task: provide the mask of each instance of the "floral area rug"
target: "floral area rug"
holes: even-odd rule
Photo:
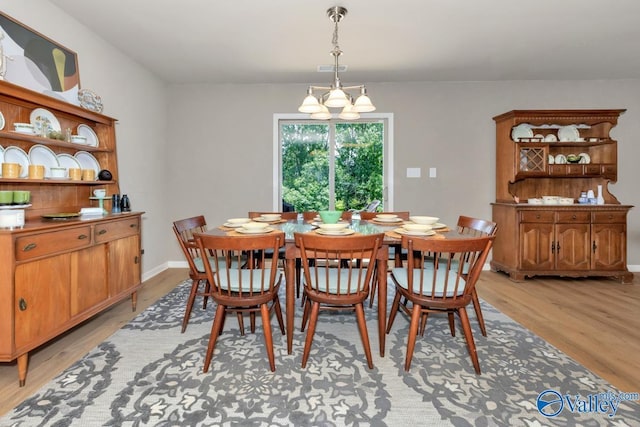
[[[247,330],[243,337],[234,316],[227,317],[223,334],[219,338],[209,373],[202,373],[203,361],[214,311],[213,303],[205,310],[196,305],[186,333],[180,333],[182,316],[190,285],[185,281],[0,420],[0,426],[404,426],[640,426],[640,406],[634,393],[623,394],[483,301],[483,308],[489,337],[481,336],[474,315],[470,315],[483,374],[475,375],[459,323],[455,338],[451,336],[446,317],[430,316],[425,336],[418,339],[410,373],[403,370],[409,319],[400,314],[387,338],[387,354],[380,358],[377,343],[376,307],[366,309],[375,368],[368,370],[353,313],[321,313],[307,369],[300,368],[304,336],[299,330],[301,310],[297,306],[293,354],[286,354],[286,339],[278,331],[275,315],[272,319],[277,372],[269,371],[260,319],[254,334]],[[284,288],[281,297],[284,308]]]

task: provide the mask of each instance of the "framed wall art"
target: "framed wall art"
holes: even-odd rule
[[[20,86],[78,105],[78,93],[80,86],[78,65],[76,53],[28,27],[0,11],[0,78]]]

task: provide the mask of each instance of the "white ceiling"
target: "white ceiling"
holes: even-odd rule
[[[333,24],[325,15],[329,6],[345,6],[349,11],[339,28],[339,43],[343,53],[340,63],[349,67],[340,77],[344,84],[369,82],[515,80],[640,78],[640,24],[640,0],[259,0],[102,0],[49,0],[169,83],[329,83],[331,74],[317,74],[316,67],[333,63],[330,55]]]

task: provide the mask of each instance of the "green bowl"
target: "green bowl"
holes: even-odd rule
[[[340,219],[342,214],[342,211],[331,211],[325,210],[327,211],[319,211],[319,215],[323,223],[328,224],[333,224],[337,223]]]
[[[11,204],[13,201],[13,191],[6,191],[2,190],[4,191],[0,191],[0,204]]]

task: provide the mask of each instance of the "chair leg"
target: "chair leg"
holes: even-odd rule
[[[241,312],[237,312],[237,317],[241,336],[243,336],[245,335],[244,330],[244,325],[243,316]]]
[[[418,330],[421,314],[421,308],[418,304],[414,304],[413,306],[410,326],[407,347],[407,351],[405,363],[405,371],[409,371],[417,337]]]
[[[203,310],[206,310],[209,297],[209,296],[211,292],[211,288],[210,284],[207,279],[207,281],[205,281],[204,295],[203,300]]]
[[[399,309],[400,298],[400,294],[396,292],[387,323],[386,333],[389,334],[390,330],[392,326]]]
[[[265,345],[269,362],[271,372],[275,372],[275,361],[273,345],[273,340],[271,327],[270,322],[270,311],[268,306],[266,303],[261,305],[261,311],[265,341]]]
[[[187,304],[185,309],[185,313],[183,318],[182,325],[181,333],[184,333],[188,324],[192,310],[194,304],[200,281],[198,280],[193,280],[189,296],[188,297]]]
[[[300,298],[301,280],[301,271],[302,267],[301,263],[301,259],[297,258],[296,258],[295,262],[296,286],[296,298]]]
[[[310,317],[309,322],[309,327],[307,333],[305,341],[305,346],[303,351],[302,362],[302,368],[306,368],[306,364],[310,353],[311,346],[317,323],[319,311],[320,304],[317,302],[313,302],[311,309]]]
[[[355,305],[356,315],[358,326],[362,341],[367,361],[368,368],[373,370],[373,364],[371,351],[366,322],[364,311],[362,302]]]
[[[487,335],[485,324],[483,316],[479,299],[475,287],[472,293],[472,297],[473,305],[478,323],[481,331],[482,335],[486,337]]]
[[[256,322],[255,319],[255,311],[254,313],[253,311],[249,313],[250,320],[250,324],[251,332],[254,333],[255,333]]]
[[[424,331],[425,333],[428,317],[429,312],[426,312],[422,313],[420,326],[419,331],[420,336],[424,336]]]
[[[311,308],[311,303],[306,296],[307,295],[303,295],[303,299],[305,303],[304,306],[302,319],[301,326],[301,332],[304,332],[306,325],[308,321],[309,315]]]
[[[369,307],[372,308],[374,302],[375,296],[377,289],[378,284],[377,271],[377,262],[374,267],[373,274],[373,278],[370,291],[369,300]]]
[[[458,309],[458,314],[460,318],[463,330],[466,340],[469,353],[471,357],[472,361],[476,374],[481,374],[477,352],[474,341],[471,328],[469,319],[467,313],[466,308],[462,307],[463,308]]]
[[[222,328],[224,319],[225,306],[218,304],[216,311],[215,317],[212,326],[205,358],[203,373],[208,372],[211,362],[216,342]]]
[[[278,297],[276,296],[274,299],[273,306],[279,325],[282,335],[286,335],[285,334],[284,322],[281,308],[281,305]]]
[[[448,321],[450,330],[452,337],[455,337],[455,324],[454,313],[452,312],[448,312]]]

